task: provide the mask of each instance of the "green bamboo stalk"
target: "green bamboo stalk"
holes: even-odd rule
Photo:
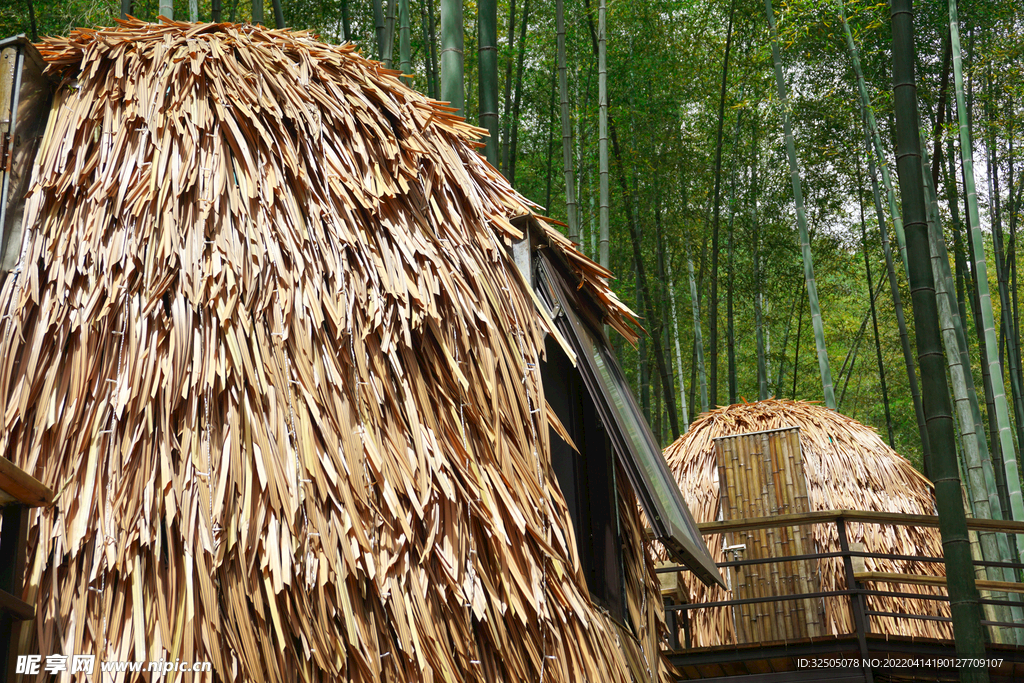
[[[566,188],[565,192],[567,209],[568,237],[574,242],[579,241],[579,230],[572,155],[572,137],[568,95],[567,63],[565,39],[565,25],[563,0],[556,0],[557,56],[563,150],[563,172]]]
[[[515,187],[515,182],[518,152],[518,135],[519,135],[525,62],[526,35],[530,13],[530,0],[524,0],[518,47],[514,95],[512,100],[511,133],[507,161],[505,165],[508,182]]]
[[[812,318],[819,369],[826,406],[831,409],[836,410],[835,397],[815,279],[812,255],[801,187],[801,181],[791,124],[777,32],[771,0],[765,0],[766,8],[772,40],[772,51],[776,83],[783,120],[784,133],[789,162],[792,187],[804,267],[804,272]]]
[[[985,657],[985,640],[981,622],[980,598],[975,583],[972,558],[956,458],[956,440],[943,361],[934,278],[932,270],[922,173],[921,147],[916,87],[912,8],[911,0],[891,0],[891,17],[893,44],[893,77],[897,140],[897,170],[900,185],[917,345],[930,443],[932,447],[932,471],[947,573],[947,584],[957,655],[966,658]],[[988,666],[960,668],[961,681],[988,682]]]
[[[352,38],[351,35],[350,16],[348,4],[348,0],[341,0],[340,4],[340,8],[342,19],[343,42],[351,42]]]
[[[499,120],[498,110],[497,0],[478,0],[478,22],[479,98],[480,126],[488,130],[488,135],[484,140],[484,156],[492,166],[498,167]]]
[[[674,279],[671,257],[666,256],[666,261],[669,297],[673,328],[675,357],[679,382],[679,394],[683,420],[682,430],[685,434],[688,429],[690,421],[687,402],[681,351]]]
[[[608,104],[606,50],[606,0],[598,0],[598,70],[599,104],[599,217],[600,232],[599,262],[602,267],[609,268],[609,171],[608,148]]]
[[[400,70],[407,75],[403,77],[403,80],[406,84],[411,86],[412,82],[411,76],[408,76],[412,72],[411,59],[411,32],[409,8],[409,0],[399,0],[399,34]]]
[[[985,108],[989,119],[989,133],[986,143],[986,153],[988,169],[988,183],[990,200],[994,207],[992,226],[992,239],[998,291],[1000,300],[1000,326],[1008,342],[1006,346],[1008,352],[1005,360],[1010,379],[1011,394],[1015,428],[1018,444],[1024,443],[1024,407],[1018,369],[1019,363],[1017,348],[1010,324],[1012,319],[1012,305],[1010,299],[1003,245],[1003,231],[1001,217],[999,187],[999,169],[995,146],[994,122],[991,121],[990,108],[987,103]],[[991,91],[991,78],[989,84]]]
[[[949,22],[952,45],[953,64],[962,161],[966,184],[967,203],[971,226],[971,241],[974,247],[974,269],[978,276],[978,290],[992,391],[995,403],[995,414],[1006,477],[1012,519],[1024,520],[1024,508],[1013,437],[1010,426],[1009,413],[998,355],[998,343],[996,337],[984,250],[983,236],[981,231],[974,177],[972,144],[964,96],[961,49],[958,22],[956,0],[949,0]],[[1018,551],[1020,559],[1024,559],[1024,535],[1018,537]]]
[[[860,62],[859,51],[846,17],[844,3],[840,0],[838,7],[861,102],[862,117],[867,140],[869,171],[872,183],[876,214],[883,237],[883,247],[888,248],[875,163],[881,172],[882,181],[885,188],[905,274],[908,274],[903,226],[894,191],[883,153],[877,125]],[[908,333],[900,299],[898,282],[894,272],[889,275],[890,288],[897,313],[897,320],[907,376],[922,446],[922,459],[926,469],[930,456],[923,408]],[[891,259],[891,255],[887,255],[887,270]]]
[[[980,426],[980,412],[973,386],[970,369],[966,362],[966,344],[954,291],[948,252],[942,234],[941,220],[931,174],[925,170],[930,166],[926,144],[922,144],[922,177],[928,214],[929,244],[932,258],[940,325],[960,428],[966,489],[976,518],[1001,519],[997,496],[995,500],[996,510],[992,509],[988,491],[994,491],[994,480],[988,455],[986,442]],[[982,531],[978,533],[983,561],[1012,562],[1012,555],[1005,535]],[[997,606],[994,621],[1024,621],[1024,610],[1015,606],[1008,615],[1004,606]],[[986,577],[991,580],[1013,581],[1013,571],[1007,568],[987,567]],[[1002,629],[1004,638],[1016,643],[1016,629]],[[992,595],[993,599],[1005,600],[1008,594],[1000,592]]]
[[[465,100],[463,85],[464,69],[463,0],[440,0],[442,52],[440,56],[441,100],[449,102],[459,116],[464,116]]]
[[[718,349],[719,345],[718,324],[718,282],[719,234],[721,199],[721,179],[725,109],[728,81],[728,70],[733,31],[733,21],[736,1],[731,0],[730,6],[722,71],[718,116],[714,177],[711,262],[711,280],[709,307],[710,379],[709,377],[710,401],[712,405],[718,405]]]
[[[687,262],[694,327],[694,333],[699,381],[701,405],[701,412],[705,413],[709,410],[707,380],[702,339],[699,301],[692,260],[687,249]]]
[[[755,332],[759,397],[762,401],[768,399],[769,395],[762,306],[762,288],[760,264],[760,227],[758,215],[758,181],[757,166],[758,158],[756,151],[750,167],[751,216],[753,239],[753,272],[755,293],[754,302]],[[755,127],[755,151],[757,142]]]
[[[893,218],[893,226],[905,271],[909,278],[909,272],[907,264],[905,235],[901,215],[898,208],[894,188],[886,164],[877,123],[868,93],[860,62],[859,53],[846,17],[843,0],[839,0],[838,7],[851,60],[857,82],[858,90],[865,113],[869,136],[874,149],[882,179],[883,187],[886,189],[890,213]]]
[[[211,21],[214,23],[220,23],[222,20],[222,0],[211,0]],[[130,4],[130,0],[122,0],[122,8]],[[126,18],[123,15],[122,18]]]
[[[379,61],[384,61],[386,39],[384,13],[382,4],[383,0],[372,0],[372,8],[374,20],[376,40],[376,56]]]
[[[888,439],[890,447],[895,449],[893,425],[892,420],[879,334],[876,309],[874,298],[872,298],[870,307],[880,385],[883,401]],[[858,202],[860,217],[862,244],[865,266],[865,275],[869,292],[873,292],[873,282],[871,273],[866,224],[864,212],[864,191],[860,168],[858,164]]]
[[[197,0],[189,0],[189,21],[194,23],[198,21],[198,4]]]
[[[158,14],[165,17],[170,20],[173,20],[173,4],[172,0],[159,0],[158,9]],[[262,0],[253,0],[253,23],[262,23]],[[256,14],[257,3],[259,5],[260,13],[260,17],[257,21]]]
[[[272,0],[272,4],[275,16],[275,28],[280,29],[285,28],[285,22],[283,14],[283,10],[281,0]],[[194,2],[196,0],[190,0],[190,2]]]
[[[918,425],[919,434],[921,435],[923,462],[928,463],[930,450],[927,438],[927,431],[919,386],[899,287],[882,204],[871,134],[866,122],[865,115],[865,136],[869,174],[872,185],[874,205],[886,264],[886,269],[896,317],[905,367]]]
[[[396,15],[395,0],[388,0],[387,9],[385,18],[384,39],[382,51],[385,66],[389,69],[393,68],[393,55]]]

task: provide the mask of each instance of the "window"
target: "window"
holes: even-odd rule
[[[578,372],[559,344],[549,336],[546,343],[546,361],[540,365],[547,400],[570,436],[578,452],[560,437],[552,435],[551,444],[552,466],[566,501],[571,518],[581,565],[593,600],[624,622],[623,574],[614,463],[610,441],[598,416],[597,409]]]
[[[643,417],[602,330],[597,308],[572,285],[573,280],[569,272],[546,251],[541,250],[539,264],[539,278],[541,294],[551,308],[557,312],[556,325],[577,356],[577,368],[566,367],[563,372],[581,380],[609,442],[629,480],[652,526],[653,534],[679,562],[686,565],[706,584],[717,583],[724,586],[723,580],[664,460],[660,447]],[[595,456],[580,445],[581,460],[590,460]],[[545,384],[545,392],[551,402],[549,385]],[[588,449],[592,443],[588,440],[584,442]],[[556,383],[554,391],[562,390]],[[588,425],[584,430],[595,429]]]

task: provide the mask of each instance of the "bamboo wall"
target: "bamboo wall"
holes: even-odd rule
[[[722,517],[727,520],[762,517],[810,511],[806,477],[798,428],[793,427],[718,438],[714,440],[722,502]],[[804,599],[742,605],[732,609],[738,643],[783,641],[818,636],[823,633],[823,608],[820,600]],[[734,598],[740,599],[820,592],[820,582],[813,559],[733,567],[729,569]],[[810,530],[802,526],[751,530],[726,534],[726,546],[745,545],[745,549],[732,551],[733,557],[749,560],[813,554],[816,546]]]

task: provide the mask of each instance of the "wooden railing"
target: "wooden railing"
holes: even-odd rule
[[[868,658],[867,636],[870,632],[870,617],[889,617],[949,622],[949,617],[867,609],[867,599],[872,596],[948,602],[948,595],[904,592],[865,587],[880,584],[913,584],[945,587],[945,577],[937,575],[855,571],[855,558],[914,561],[929,564],[943,564],[943,557],[868,552],[851,548],[847,531],[848,522],[904,526],[939,527],[939,519],[935,516],[849,510],[836,510],[780,515],[771,517],[702,523],[697,526],[704,535],[794,526],[832,524],[837,528],[839,551],[833,552],[728,561],[716,564],[721,570],[735,567],[834,558],[842,558],[845,589],[683,604],[666,599],[666,613],[673,650],[679,650],[678,625],[683,629],[685,650],[691,649],[690,615],[697,610],[793,600],[841,597],[848,598],[855,635],[862,657]],[[968,530],[1013,535],[1024,534],[1024,522],[968,518]],[[1024,594],[1024,583],[975,579],[979,590]],[[1020,578],[1024,563],[975,560],[974,566],[1009,568]],[[1022,601],[981,598],[981,604],[1024,608]],[[1024,623],[984,620],[980,623],[986,626],[1024,630]],[[689,571],[682,566],[660,566],[657,572],[669,575]]]

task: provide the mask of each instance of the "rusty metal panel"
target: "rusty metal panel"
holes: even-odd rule
[[[23,227],[24,199],[29,187],[33,163],[38,146],[46,127],[52,92],[51,84],[43,74],[44,62],[35,47],[22,35],[0,41],[0,275],[10,271],[19,257]]]
[[[758,518],[810,511],[807,482],[798,428],[792,427],[723,437],[714,439],[719,476],[723,518],[727,520]],[[820,600],[798,599],[737,606],[734,610],[735,632],[739,643],[784,642],[823,635],[823,606]],[[730,585],[735,599],[760,598],[818,592],[821,588],[815,560],[787,560],[775,563],[748,565],[730,568]],[[816,552],[812,529],[808,527],[784,527],[737,532],[727,535],[726,547],[732,549],[725,559],[749,560],[812,554]]]

